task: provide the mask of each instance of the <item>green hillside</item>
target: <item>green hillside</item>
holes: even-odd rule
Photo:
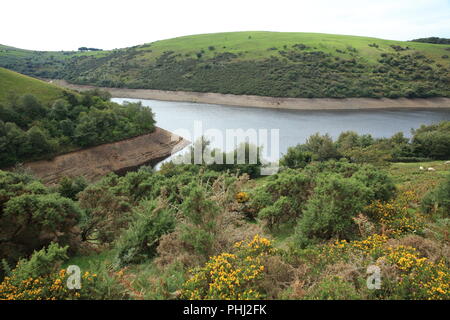
[[[44,103],[50,102],[62,97],[65,90],[59,87],[12,71],[0,67],[0,102],[6,102],[12,94],[19,96],[26,94],[32,94]]]
[[[94,52],[44,52],[26,51],[4,47],[0,48],[0,65],[31,75],[62,78],[78,84],[89,84],[102,86],[242,94],[289,97],[417,97],[450,96],[450,45],[384,40],[375,38],[311,33],[251,32],[234,32],[229,33],[205,34],[175,38],[118,50]]]
[[[143,107],[140,103],[123,106],[110,101],[110,97],[108,93],[97,90],[92,90],[79,93],[59,87],[49,83],[5,69],[0,68],[0,168],[8,167],[26,161],[43,159],[82,148],[113,142],[148,133],[153,131],[155,122],[151,110],[147,107]]]

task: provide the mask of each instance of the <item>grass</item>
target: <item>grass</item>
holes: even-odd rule
[[[81,270],[83,272],[88,270],[91,271],[95,270],[97,265],[109,265],[113,262],[115,251],[113,250],[106,250],[99,253],[92,254],[88,255],[76,255],[72,257],[61,266],[66,269],[70,265],[77,265]]]
[[[445,50],[449,45],[439,45],[424,43],[397,41],[366,37],[315,33],[281,32],[249,31],[245,32],[237,32],[206,34],[187,36],[158,41],[142,46],[137,50],[148,51],[148,57],[156,57],[166,51],[172,51],[183,54],[194,54],[204,49],[204,57],[213,57],[215,52],[231,52],[237,54],[242,52],[242,59],[248,60],[268,58],[272,55],[278,55],[277,50],[267,50],[271,48],[276,48],[281,51],[285,45],[289,47],[300,43],[310,47],[309,51],[320,50],[334,55],[350,57],[350,54],[338,54],[335,49],[345,50],[350,46],[354,48],[370,62],[375,63],[377,58],[384,52],[394,52],[390,45],[398,45],[404,47],[408,46],[413,50],[422,51],[434,59],[442,62],[442,56],[449,53]],[[379,48],[369,47],[373,43],[379,44]],[[210,45],[214,47],[214,50],[209,50]]]
[[[55,85],[36,79],[2,68],[0,68],[0,103],[7,101],[9,96],[14,95],[20,96],[26,94],[33,94],[43,103],[48,103],[62,97],[65,90]]]
[[[405,163],[394,163],[390,166],[389,170],[395,183],[399,188],[414,189],[419,191],[423,194],[441,182],[446,176],[450,175],[450,165],[445,163],[445,161],[433,161],[429,162]],[[427,171],[429,167],[433,168],[437,171]],[[421,165],[425,170],[420,170]]]

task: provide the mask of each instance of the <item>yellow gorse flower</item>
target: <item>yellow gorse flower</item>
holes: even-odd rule
[[[190,270],[192,277],[183,284],[182,296],[187,299],[256,299],[261,298],[261,294],[257,291],[255,286],[257,281],[262,278],[265,269],[262,263],[264,257],[274,252],[271,241],[258,235],[256,235],[251,241],[241,241],[234,244],[235,252],[231,253],[227,252],[212,257],[203,267]]]

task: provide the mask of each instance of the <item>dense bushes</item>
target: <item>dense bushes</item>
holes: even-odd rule
[[[355,233],[356,224],[353,220],[364,207],[374,200],[387,201],[395,194],[395,188],[393,182],[385,172],[370,165],[353,164],[344,160],[313,163],[300,170],[288,169],[268,178],[265,184],[253,190],[250,197],[250,206],[270,231],[277,231],[284,225],[291,225],[298,223],[297,229],[298,241],[304,244],[313,239],[346,238],[351,238]]]
[[[255,189],[251,195],[250,205],[257,214],[259,218],[265,222],[266,227],[273,231],[277,229],[284,223],[295,221],[301,213],[306,201],[310,196],[314,179],[310,176],[294,170],[285,170],[273,176],[270,176],[268,181],[265,185]]]
[[[413,134],[412,145],[414,151],[418,156],[445,160],[450,158],[450,121],[446,121],[438,124],[430,125],[428,126],[422,125],[419,129],[413,130]]]
[[[446,38],[433,37],[429,37],[427,38],[421,38],[412,40],[410,41],[417,42],[429,43],[438,44],[450,44],[450,39]]]
[[[70,243],[72,252],[76,250],[78,242],[77,235],[77,225],[83,215],[77,204],[70,199],[63,197],[59,193],[54,193],[38,181],[25,174],[0,171],[0,227],[1,233],[0,260],[4,259],[13,264],[20,258],[28,255],[35,250],[40,249],[53,241],[66,245]]]
[[[312,160],[317,160],[321,161],[332,159],[346,158],[352,162],[357,163],[370,163],[379,166],[385,165],[389,162],[415,162],[426,161],[432,159],[441,160],[450,159],[450,121],[444,121],[438,124],[434,124],[427,126],[423,125],[419,128],[412,131],[412,139],[405,138],[403,133],[398,133],[389,138],[382,138],[376,139],[369,135],[359,135],[355,132],[349,131],[341,133],[336,141],[333,141],[329,135],[321,135],[317,133],[309,137],[305,143],[289,148],[287,154],[280,159],[280,165],[292,168],[302,168]]]
[[[413,143],[399,134],[387,139],[375,139],[346,131],[334,142],[329,137],[316,135],[304,145],[294,147],[284,163],[295,168],[282,167],[278,173],[268,177],[249,179],[250,175],[204,163],[200,165],[165,163],[158,172],[146,167],[122,176],[111,174],[88,186],[82,179],[62,179],[58,185],[48,188],[26,174],[0,172],[0,218],[2,266],[0,299],[106,299],[110,298],[211,299],[449,299],[448,199],[450,190],[446,164],[439,162],[433,164],[437,172],[420,170],[418,164],[361,163],[348,155],[352,150],[376,146],[382,150],[391,149],[393,154],[406,156],[414,153]],[[65,285],[68,275],[61,262],[82,267],[82,289],[69,291]],[[366,286],[368,266],[379,266],[383,282],[380,289],[372,290]],[[419,129],[418,135],[447,128],[443,124]]]
[[[155,122],[150,108],[144,107],[139,103],[132,103],[122,106],[108,101],[110,96],[97,90],[86,92],[79,96],[67,94],[64,99],[56,100],[50,105],[43,105],[32,95],[25,95],[17,99],[12,97],[7,105],[0,107],[0,167],[10,166],[22,161],[50,157],[54,155],[81,147],[85,147],[119,140],[150,132],[154,129]]]
[[[296,48],[281,51],[269,58],[258,60],[240,58],[232,53],[226,52],[207,59],[202,53],[197,53],[197,58],[181,57],[176,53],[165,53],[144,68],[129,64],[127,69],[123,71],[123,64],[119,62],[120,68],[115,68],[113,63],[108,65],[94,58],[74,60],[66,79],[81,84],[105,85],[104,78],[110,79],[109,85],[121,87],[192,91],[258,95],[280,97],[332,97],[336,98],[349,97],[415,97],[448,96],[448,69],[437,67],[434,61],[420,58],[412,54],[391,53],[373,65],[369,64],[349,49],[346,53],[356,57],[335,57],[320,51],[307,51]],[[77,70],[82,69],[89,63],[100,64],[96,71],[82,74]],[[134,52],[123,52],[123,56],[118,58],[111,56],[110,60],[126,58],[129,54],[131,59]],[[133,71],[133,77],[126,78],[121,75]]]

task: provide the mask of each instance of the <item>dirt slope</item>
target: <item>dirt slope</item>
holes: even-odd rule
[[[26,163],[22,166],[33,172],[35,176],[41,179],[44,183],[49,184],[57,183],[60,178],[64,176],[74,177],[75,176],[83,176],[90,181],[94,181],[111,172],[115,172],[120,174],[137,168],[142,165],[153,165],[164,159],[187,146],[190,142],[161,128],[156,128],[156,130],[152,133],[121,141],[97,146],[57,156],[51,160],[43,160]]]

